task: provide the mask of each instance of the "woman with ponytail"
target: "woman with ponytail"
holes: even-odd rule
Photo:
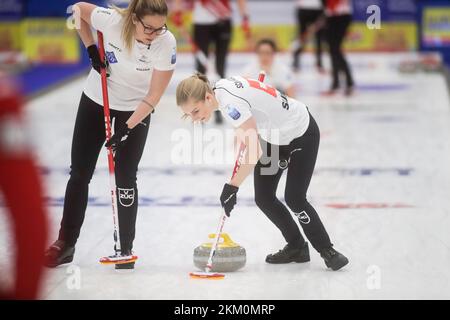
[[[127,8],[102,8],[86,2],[80,2],[74,5],[74,16],[80,23],[78,33],[87,50],[93,67],[89,74],[80,101],[74,129],[71,154],[71,171],[66,190],[62,220],[58,240],[46,251],[46,266],[53,267],[73,261],[76,244],[85,215],[88,199],[88,186],[93,174],[100,151],[105,141],[105,135],[100,68],[106,67],[100,59],[98,49],[94,41],[91,27],[103,33],[108,73],[108,87],[111,117],[114,121],[114,135],[108,143],[115,151],[115,168],[121,253],[125,262],[132,254],[133,242],[135,235],[135,227],[138,205],[138,192],[136,182],[137,168],[143,152],[150,123],[150,115],[155,109],[170,81],[176,64],[176,41],[171,32],[167,30],[166,22],[168,10],[165,0],[131,0]],[[126,264],[116,264],[116,268],[134,269],[134,262]]]
[[[254,179],[255,202],[258,207],[281,232],[287,243],[284,248],[275,253],[267,255],[265,262],[272,264],[301,263],[310,262],[309,245],[300,231],[299,224],[312,246],[324,260],[326,266],[334,270],[339,270],[348,264],[348,258],[336,250],[316,210],[307,200],[307,193],[314,170],[320,141],[320,129],[305,104],[298,100],[288,97],[273,87],[254,79],[235,76],[219,80],[212,86],[205,75],[196,74],[183,80],[178,84],[176,92],[176,101],[186,117],[190,117],[193,122],[209,122],[214,111],[219,110],[226,120],[234,127],[237,141],[245,145],[245,152],[231,180],[224,184],[219,200],[228,218],[237,202],[237,195],[240,186],[253,171]],[[284,195],[285,205],[277,197],[278,185],[285,169],[287,171]],[[287,208],[289,207],[299,221],[298,225]]]

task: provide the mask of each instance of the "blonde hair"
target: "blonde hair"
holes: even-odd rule
[[[186,103],[192,98],[195,102],[203,101],[205,98],[207,92],[212,93],[212,89],[209,82],[207,77],[204,74],[197,73],[181,81],[178,85],[176,91],[176,102],[178,106],[180,106]]]
[[[133,41],[135,30],[135,26],[133,22],[133,14],[142,19],[145,15],[153,15],[168,16],[168,8],[166,2],[163,0],[131,0],[127,8],[124,9],[113,6],[113,8],[119,12],[123,16],[124,20],[122,31],[122,38],[125,44],[126,48],[130,51],[133,46]]]

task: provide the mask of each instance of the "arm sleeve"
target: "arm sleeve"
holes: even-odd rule
[[[104,32],[112,25],[117,23],[121,18],[120,13],[113,9],[105,8],[101,7],[97,7],[92,11],[91,18],[91,26],[95,29],[99,31]]]
[[[155,62],[154,69],[161,71],[167,71],[175,69],[177,56],[177,48],[176,41],[175,37],[171,34],[169,35],[162,44],[159,53],[159,59]]]

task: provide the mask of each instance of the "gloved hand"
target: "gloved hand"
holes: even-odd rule
[[[175,11],[172,16],[172,20],[174,25],[178,28],[181,28],[179,27],[183,26],[183,15],[181,11]]]
[[[110,140],[105,143],[105,147],[109,148],[110,147],[111,147],[113,152],[117,151],[119,149],[124,146],[131,130],[126,123],[110,138]]]
[[[87,48],[87,50],[91,63],[92,67],[100,74],[101,74],[101,68],[107,68],[108,66],[107,60],[106,63],[105,63],[101,61],[99,52],[97,46],[94,44]],[[107,73],[107,77],[109,77],[108,71]]]
[[[239,189],[238,187],[226,183],[223,188],[222,193],[220,197],[220,201],[222,206],[224,209],[227,216],[230,217],[230,214],[236,204],[237,200],[237,193]]]
[[[244,15],[242,18],[242,22],[241,26],[244,34],[247,39],[251,37],[251,31],[249,17],[248,15]]]

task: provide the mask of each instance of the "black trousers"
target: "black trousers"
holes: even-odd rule
[[[342,44],[352,20],[352,15],[340,15],[338,16],[333,16],[327,17],[327,23],[326,32],[332,64],[332,74],[333,78],[332,89],[337,89],[339,86],[339,75],[342,71],[346,78],[346,86],[350,87],[354,85],[353,79],[349,65],[342,51]]]
[[[305,234],[313,247],[318,251],[332,246],[330,239],[316,211],[306,199],[307,192],[314,169],[318,151],[320,136],[319,129],[313,117],[310,115],[310,124],[305,134],[294,140],[287,146],[278,146],[263,142],[263,156],[256,166],[254,172],[255,201],[257,205],[281,232],[288,244],[302,245],[305,241],[298,227],[288,209],[276,196],[277,186],[284,170],[278,169],[272,174],[267,174],[264,169],[269,167],[273,162],[278,163],[278,156],[274,151],[278,150],[280,159],[289,159],[285,193],[285,200],[287,205],[298,219]]]
[[[210,25],[206,25],[194,24],[194,33],[193,40],[200,50],[207,56],[208,56],[210,44],[214,44],[215,48],[215,66],[217,72],[221,78],[225,78],[226,59],[228,52],[231,38],[232,28],[231,20],[225,20],[216,24]],[[196,70],[201,73],[205,74],[206,68],[196,59]]]
[[[88,186],[93,175],[98,157],[106,138],[105,131],[103,107],[90,99],[83,92],[77,114],[73,136],[71,154],[71,165],[70,178],[66,187],[63,215],[58,239],[66,241],[68,245],[75,245],[83,223],[88,200]],[[150,115],[144,121],[132,130],[125,145],[115,153],[115,171],[117,191],[118,215],[121,246],[123,251],[132,249],[133,242],[135,235],[135,227],[138,204],[138,193],[136,181],[138,165],[142,155],[148,133],[150,121]],[[115,129],[126,122],[133,112],[110,110]],[[107,194],[108,186],[105,186],[105,195]]]
[[[310,26],[317,21],[319,17],[323,14],[323,10],[319,9],[318,10],[310,9],[297,9],[296,14],[298,31],[298,36],[303,39],[309,26]],[[316,64],[318,67],[322,67],[322,42],[325,40],[323,27],[315,32],[315,42]],[[304,44],[298,48],[298,49],[294,51],[294,59],[298,59],[304,48]],[[297,61],[297,65],[299,65],[299,61]]]

